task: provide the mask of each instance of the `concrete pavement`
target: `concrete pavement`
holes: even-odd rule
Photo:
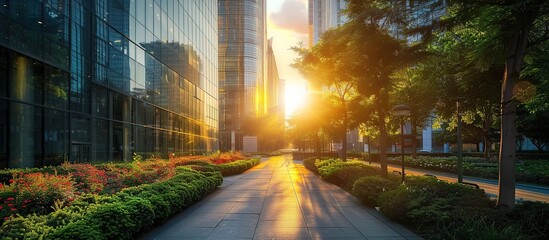
[[[323,181],[303,167],[299,161],[294,161],[289,156],[273,157],[268,160],[263,160],[261,164],[243,174],[225,178],[222,186],[216,191],[159,227],[145,234],[141,239],[156,239],[160,240],[175,239],[415,239],[422,238],[398,224],[392,222],[373,209],[364,207],[351,195],[336,186]]]

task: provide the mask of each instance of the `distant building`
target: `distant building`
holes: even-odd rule
[[[217,1],[187,0],[160,1],[106,0],[85,1],[75,0],[40,1],[4,0],[0,6],[0,105],[0,168],[36,167],[59,164],[65,161],[76,162],[107,161],[131,161],[133,153],[166,157],[170,153],[181,154],[202,153],[217,150],[218,124],[218,76]]]
[[[266,107],[266,114],[273,118],[277,121],[279,126],[283,129],[285,122],[285,103],[284,98],[285,98],[283,85],[282,81],[279,77],[276,60],[273,49],[273,38],[268,40],[267,51],[267,65],[265,91],[265,96],[264,100]],[[284,132],[277,132],[274,136],[270,136],[269,139],[262,139],[265,141],[259,143],[260,150],[265,151],[272,151],[282,149],[284,144]]]
[[[312,46],[318,42],[323,32],[329,29],[334,28],[346,22],[348,17],[341,11],[345,9],[347,4],[345,0],[308,0],[309,12],[309,46]]]
[[[266,0],[218,0],[219,66],[219,146],[222,151],[235,150],[243,150],[243,139],[242,124],[248,119],[260,116],[266,113],[265,93],[266,69],[267,64],[265,60],[267,51],[266,26]]]

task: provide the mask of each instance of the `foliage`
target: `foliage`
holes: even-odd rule
[[[525,160],[516,162],[516,179],[520,182],[526,182],[540,184],[549,185],[549,161],[543,160]],[[434,157],[420,156],[415,159],[408,156],[404,158],[406,166],[452,173],[457,173],[457,157]],[[483,158],[471,157],[463,157],[463,167],[465,175],[469,176],[498,179],[498,163],[495,161],[488,161]],[[400,160],[392,159],[391,163],[400,165],[401,164]]]
[[[409,221],[408,210],[409,212],[409,206],[413,199],[420,199],[422,192],[415,191],[409,188],[405,185],[400,185],[400,186],[392,190],[381,193],[377,201],[380,210],[383,214],[391,219],[402,222],[406,222]]]
[[[316,174],[319,174],[318,169],[316,165],[316,162],[320,160],[315,157],[309,157],[311,158],[307,158],[303,159],[303,164],[305,167],[311,171]]]
[[[74,196],[74,191],[70,176],[59,176],[46,173],[28,173],[26,174],[17,174],[11,181],[10,185],[0,185],[0,222],[4,221],[8,216],[16,214],[26,215],[31,213],[44,214],[50,212],[55,201],[68,202],[72,201]]]
[[[222,164],[216,166],[219,170],[223,176],[227,176],[239,174],[259,164],[260,162],[259,158],[251,158],[253,159],[245,160],[239,160],[234,162]]]
[[[48,239],[132,239],[140,232],[151,226],[155,223],[163,221],[193,203],[197,201],[213,190],[223,182],[220,172],[210,172],[202,173],[183,167],[176,168],[177,174],[173,178],[160,182],[151,183],[125,189],[111,196],[100,196],[93,194],[85,194],[72,205],[58,209],[52,213],[41,216],[13,217],[7,220],[0,228],[0,235],[14,238],[39,239],[44,237]]]
[[[68,205],[72,207],[85,208],[91,204],[107,203],[104,199],[92,197],[88,194],[97,194],[106,195],[115,194],[124,189],[142,185],[165,181],[174,177],[178,166],[189,166],[193,169],[208,172],[216,172],[221,171],[225,174],[238,174],[258,164],[260,159],[242,160],[244,156],[239,153],[218,153],[211,156],[194,156],[174,158],[168,161],[164,160],[152,160],[128,162],[92,164],[73,164],[65,163],[60,166],[28,169],[11,169],[1,170],[0,174],[8,184],[0,184],[0,224],[15,214],[26,216],[33,214],[44,215]],[[80,209],[76,208],[58,215],[73,219],[68,216],[79,216],[74,212]],[[63,218],[51,221],[50,225],[61,224]],[[212,162],[220,164],[212,166]]]
[[[377,175],[381,173],[378,167],[370,166],[358,161],[354,161],[344,162],[339,159],[328,159],[326,160],[317,161],[315,164],[321,177],[327,181],[335,184],[344,188],[345,189],[350,191],[352,189],[354,181],[360,177],[372,175]]]
[[[545,239],[548,235],[547,212],[549,208],[549,204],[541,203],[524,202],[518,205],[516,210],[510,211],[501,210],[493,208],[494,202],[485,195],[484,191],[475,189],[455,183],[448,183],[432,177],[408,177],[405,184],[394,189],[381,193],[378,199],[380,210],[391,219],[404,223],[413,225],[419,232],[426,233],[429,239]]]
[[[354,183],[352,189],[352,194],[361,201],[368,206],[374,207],[377,206],[377,199],[381,193],[392,189],[398,186],[400,182],[377,176],[369,176],[358,178]]]

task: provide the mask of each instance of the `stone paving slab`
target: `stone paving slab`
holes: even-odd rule
[[[365,207],[355,198],[338,187],[323,181],[303,167],[300,161],[293,161],[290,156],[264,158],[261,164],[243,174],[225,178],[222,186],[204,199],[174,217],[161,226],[143,235],[142,240],[195,239],[301,239],[307,240],[322,239],[366,239],[387,240],[391,239],[418,240],[422,238],[398,224],[392,222],[373,209]]]

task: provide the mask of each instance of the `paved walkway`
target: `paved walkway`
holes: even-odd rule
[[[304,168],[299,161],[293,161],[290,156],[271,158],[243,174],[225,178],[223,185],[217,190],[161,226],[147,233],[141,239],[290,239],[422,239],[402,226],[391,222],[373,209],[364,207],[352,196],[338,187],[325,182]]]
[[[517,183],[515,192],[516,200],[519,201],[527,200],[532,201],[540,201],[549,203],[549,187],[525,183]],[[494,179],[480,178],[476,177],[464,176],[463,178],[464,182],[474,183],[484,190],[489,197],[496,198],[499,191],[498,186],[498,180]],[[406,166],[406,174],[413,175],[423,175],[427,174],[435,176],[439,179],[451,182],[457,182],[457,174],[436,171],[416,168]],[[401,166],[388,164],[389,172],[396,171],[401,171]],[[380,164],[374,162],[369,165],[378,166]]]

